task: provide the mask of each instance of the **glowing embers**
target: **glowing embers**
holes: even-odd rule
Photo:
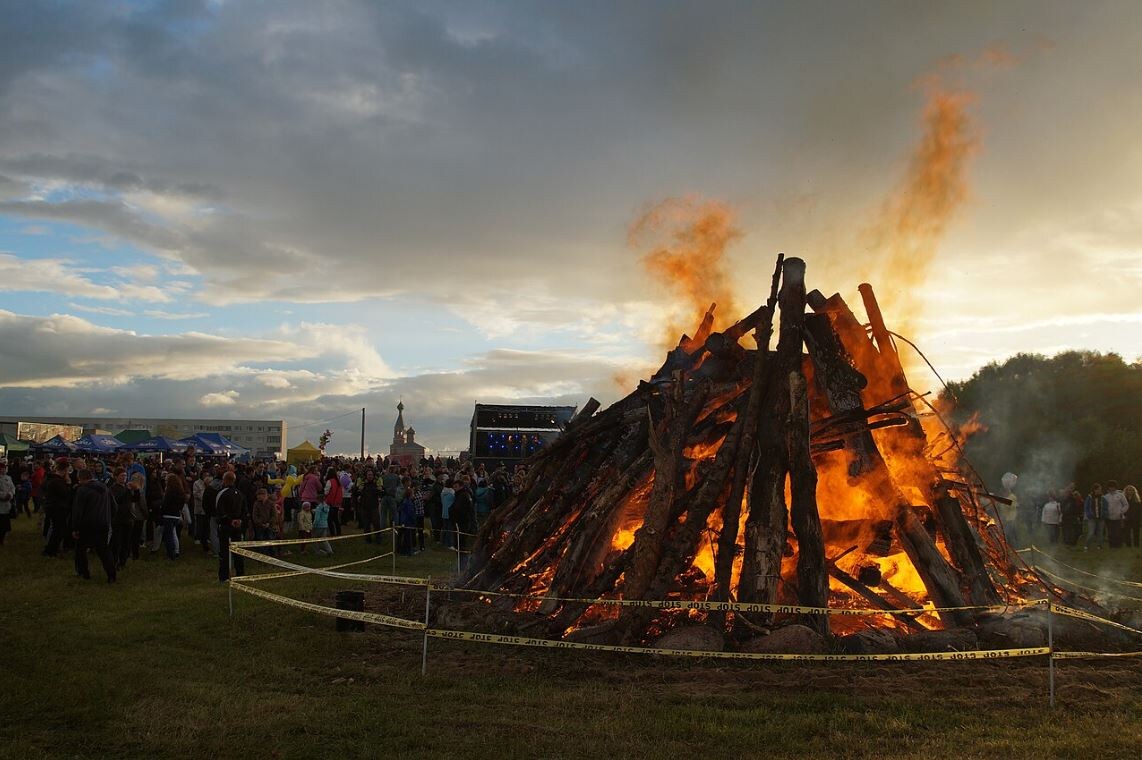
[[[628,494],[619,509],[616,527],[611,538],[611,546],[613,550],[620,552],[627,550],[634,542],[636,533],[643,523],[645,516],[646,507],[653,484],[653,476],[647,478]]]

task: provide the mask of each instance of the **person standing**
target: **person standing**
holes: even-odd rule
[[[370,467],[365,470],[363,478],[355,490],[355,502],[359,528],[365,533],[380,529],[381,519],[380,515],[381,489],[376,480],[376,474],[374,469]],[[369,543],[373,543],[373,536],[367,534],[364,540]],[[378,543],[382,539],[378,538]]]
[[[160,514],[162,537],[162,544],[165,548],[168,559],[173,561],[180,557],[180,545],[178,533],[187,499],[183,478],[174,471],[167,476]]]
[[[0,546],[4,543],[5,536],[11,529],[11,519],[12,513],[15,508],[16,487],[7,471],[8,466],[5,460],[0,459]]]
[[[31,504],[31,475],[29,471],[26,467],[19,467],[16,477],[13,478],[16,490],[15,507],[15,511],[18,516],[21,512],[30,517],[32,513]]]
[[[207,467],[207,479],[203,493],[203,508],[207,521],[207,543],[210,555],[217,557],[219,553],[218,536],[218,522],[216,510],[217,498],[223,487],[220,475],[213,467]]]
[[[1084,516],[1086,523],[1086,532],[1083,549],[1088,552],[1092,538],[1097,540],[1097,548],[1102,549],[1106,528],[1106,516],[1107,506],[1106,499],[1103,494],[1101,484],[1096,483],[1091,487],[1091,492],[1084,501]]]
[[[326,538],[329,534],[329,506],[323,502],[319,502],[313,512],[313,538]],[[329,542],[325,541],[317,542],[314,546],[314,553],[317,555],[332,555],[333,551]],[[303,511],[309,504],[309,502],[303,502]]]
[[[299,539],[308,539],[312,537],[314,528],[314,516],[312,510],[312,506],[306,501],[297,512],[296,518],[297,522],[297,535]],[[301,543],[299,551],[302,554],[307,554],[306,543]]]
[[[1066,488],[1060,501],[1062,520],[1061,539],[1067,546],[1075,546],[1082,533],[1083,507],[1083,495],[1071,484]]]
[[[127,483],[127,471],[121,467],[114,470],[112,483],[109,488],[116,505],[112,526],[111,546],[117,569],[124,569],[130,553],[130,544],[132,532],[132,495]]]
[[[1127,485],[1123,492],[1128,504],[1128,510],[1126,514],[1125,528],[1125,536],[1126,544],[1135,548],[1140,547],[1140,528],[1142,528],[1142,500],[1136,487],[1132,485]]]
[[[103,566],[109,584],[116,581],[116,565],[109,546],[115,509],[114,500],[106,485],[93,479],[91,471],[84,468],[77,472],[78,485],[72,510],[71,521],[73,529],[72,536],[75,541],[75,567],[77,575],[85,579],[90,579],[87,554],[88,549],[95,551]]]
[[[441,502],[441,519],[443,544],[448,548],[456,548],[456,536],[452,524],[451,509],[456,497],[456,492],[451,485],[451,481],[445,478],[440,494]]]
[[[36,460],[33,465],[30,478],[31,484],[31,497],[34,511],[43,513],[46,512],[43,495],[43,485],[47,475],[47,470],[43,462]]]
[[[140,550],[143,543],[145,527],[148,516],[145,494],[145,475],[137,471],[130,475],[128,483],[130,502],[131,525],[130,542],[130,552],[132,560],[138,560],[140,556]]]
[[[343,507],[343,492],[339,478],[335,469],[332,466],[326,469],[324,489],[324,502],[329,508],[329,515],[328,519],[329,535],[338,536],[342,534],[341,518]]]
[[[323,492],[321,484],[321,480],[317,473],[317,466],[311,466],[307,471],[300,484],[298,496],[301,502],[310,502],[311,505],[316,505],[321,499]]]
[[[1111,480],[1107,484],[1107,491],[1105,498],[1107,507],[1106,518],[1108,547],[1113,548],[1121,548],[1123,541],[1126,518],[1129,508],[1129,504],[1122,491],[1118,489],[1117,481]]]
[[[470,544],[467,537],[475,532],[475,504],[472,492],[465,477],[460,477],[455,488],[455,498],[450,511],[451,520],[455,531],[455,547],[460,554],[460,569],[467,567],[468,555],[464,547]]]
[[[218,522],[219,568],[218,576],[220,582],[228,582],[231,572],[231,559],[235,575],[240,576],[244,575],[244,558],[237,554],[232,555],[229,550],[231,541],[241,541],[247,521],[247,507],[245,499],[240,490],[235,487],[236,477],[233,471],[227,471],[222,478],[222,489],[217,496],[215,515]]]
[[[47,527],[46,544],[42,554],[46,556],[58,556],[60,548],[66,544],[65,536],[70,536],[69,522],[74,494],[67,477],[69,465],[66,459],[61,459],[56,462],[53,472],[45,477],[42,492]]]
[[[1049,544],[1057,544],[1059,540],[1062,521],[1062,511],[1055,491],[1051,491],[1049,495],[1048,500],[1042,507],[1041,520],[1048,538]]]
[[[398,502],[397,495],[400,484],[400,476],[394,464],[386,464],[382,472],[381,481],[383,489],[381,523],[378,527],[383,528],[393,525]]]
[[[251,517],[253,525],[254,537],[255,541],[270,541],[275,539],[273,525],[275,514],[274,506],[265,487],[259,487],[256,492]],[[276,556],[273,547],[265,547],[264,552],[270,556]]]

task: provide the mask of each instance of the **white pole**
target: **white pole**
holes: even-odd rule
[[[1050,707],[1055,708],[1055,677],[1053,641],[1053,619],[1052,610],[1053,604],[1048,600],[1047,619],[1048,625],[1049,689]]]
[[[428,630],[429,620],[431,581],[431,576],[427,577],[426,592],[425,626],[423,639],[422,652],[422,677],[427,675],[427,670]]]

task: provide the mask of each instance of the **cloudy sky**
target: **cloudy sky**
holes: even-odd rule
[[[812,286],[850,298],[863,278],[876,285],[889,314],[951,379],[1019,351],[1114,350],[1134,361],[1142,352],[1142,10],[1137,2],[782,3],[680,2],[352,2],[348,0],[39,2],[3,0],[0,53],[0,413],[286,418],[292,444],[319,436],[324,421],[367,406],[370,449],[386,446],[398,397],[427,446],[461,448],[473,401],[608,402],[660,356],[664,324],[690,318],[688,300],[644,265],[648,251],[686,238],[691,220],[716,209],[721,233],[709,271],[715,296],[748,312],[762,300],[776,251],[806,258]],[[354,450],[357,440],[352,416],[333,421],[334,450]],[[657,237],[635,234],[640,219],[664,209],[677,213]]]

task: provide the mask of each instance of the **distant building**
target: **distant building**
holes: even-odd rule
[[[399,462],[403,465],[417,465],[425,456],[426,448],[415,442],[415,431],[411,426],[406,428],[403,416],[404,405],[402,400],[397,405],[398,414],[394,427],[394,434],[392,443],[390,447],[390,459]]]
[[[15,436],[21,430],[32,430],[36,426],[74,426],[82,429],[82,434],[106,433],[115,434],[125,430],[147,430],[152,435],[160,435],[175,439],[183,438],[197,432],[217,432],[239,445],[249,449],[257,456],[285,455],[285,446],[287,426],[284,420],[240,420],[113,417],[63,417],[27,415],[23,416],[0,416],[0,432]]]
[[[502,462],[509,465],[523,461],[557,439],[576,412],[577,406],[498,405],[476,403],[470,427],[470,454],[474,463],[495,466]]]

